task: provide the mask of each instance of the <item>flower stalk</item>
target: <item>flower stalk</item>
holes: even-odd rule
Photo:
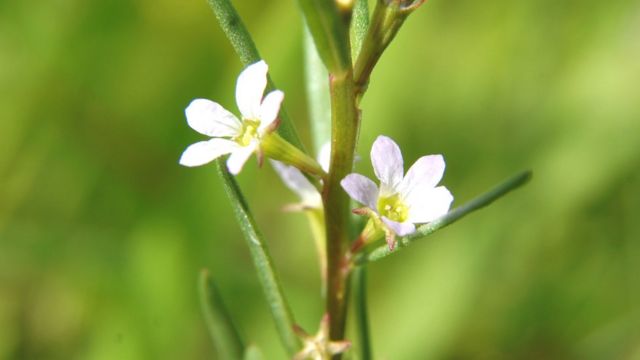
[[[291,144],[276,133],[272,133],[264,137],[261,144],[264,155],[272,159],[294,166],[303,172],[323,179],[327,177],[327,175],[318,162]]]

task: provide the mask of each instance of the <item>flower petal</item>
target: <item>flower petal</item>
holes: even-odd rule
[[[237,80],[236,89],[236,99],[237,105],[242,115],[246,119],[259,119],[259,113],[263,95],[267,82],[268,65],[263,61],[258,62],[250,65],[242,71]]]
[[[411,196],[410,193],[416,189],[433,188],[439,183],[443,176],[445,169],[445,163],[442,155],[428,155],[420,158],[414,163],[408,171],[399,188],[404,197],[407,198]]]
[[[261,104],[259,114],[260,123],[259,130],[262,133],[268,126],[272,124],[277,117],[284,97],[284,93],[280,90],[276,90],[269,93],[264,99]]]
[[[412,222],[408,221],[401,223],[393,221],[383,216],[381,218],[384,223],[398,236],[405,236],[415,232],[416,229],[414,224]]]
[[[321,168],[327,172],[329,171],[331,156],[331,143],[330,141],[323,144],[318,154],[317,160],[321,167]]]
[[[408,221],[415,223],[425,223],[430,222],[447,213],[453,200],[453,196],[446,187],[441,186],[434,188],[425,187],[412,192],[410,197],[405,199],[409,209],[409,214]]]
[[[185,110],[188,125],[193,129],[201,134],[213,137],[221,137],[234,136],[238,134],[241,128],[241,123],[234,115],[215,102],[207,99],[194,99]]]
[[[238,147],[229,157],[227,161],[227,168],[231,174],[236,175],[241,171],[244,165],[249,158],[257,148],[257,143],[253,142],[247,146],[242,147]]]
[[[203,165],[221,156],[232,152],[239,147],[236,143],[227,139],[217,138],[210,139],[212,140],[198,142],[191,145],[184,151],[179,161],[180,164],[184,166],[193,167]]]
[[[311,207],[318,208],[322,206],[320,195],[316,189],[302,173],[296,168],[292,166],[286,165],[278,161],[271,160],[271,163],[274,168],[287,187],[297,194],[301,199],[304,205]]]
[[[403,175],[403,158],[399,147],[393,140],[385,136],[378,136],[372,147],[371,154],[371,159],[375,174],[381,182],[381,188],[391,188],[387,190],[394,189],[402,181]]]
[[[378,189],[375,183],[368,178],[359,174],[353,173],[348,175],[343,179],[341,181],[341,185],[350,197],[377,212],[376,204],[378,193]]]

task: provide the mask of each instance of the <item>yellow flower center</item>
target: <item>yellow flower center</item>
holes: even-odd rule
[[[260,120],[252,120],[244,119],[242,122],[242,128],[240,134],[236,137],[234,139],[237,143],[244,147],[249,145],[254,138],[255,140],[258,136],[258,128],[260,124]]]
[[[382,215],[393,221],[402,223],[407,220],[408,216],[408,208],[403,202],[400,198],[399,194],[395,194],[387,197],[380,197],[377,204],[378,212]]]

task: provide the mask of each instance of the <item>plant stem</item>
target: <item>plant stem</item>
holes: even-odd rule
[[[367,299],[367,268],[363,266],[364,267],[356,267],[353,271],[352,279],[353,283],[354,299],[356,322],[356,332],[358,333],[360,345],[359,347],[360,353],[359,360],[369,360],[372,358],[371,349],[371,342],[370,338]]]
[[[274,268],[265,242],[256,225],[247,203],[240,190],[237,183],[228,171],[224,162],[219,159],[215,161],[218,173],[223,181],[223,185],[232,205],[236,218],[240,225],[258,274],[258,278],[265,294],[268,304],[282,342],[290,355],[296,354],[300,347],[300,342],[294,331],[294,323],[290,308],[283,293],[278,276]]]
[[[452,210],[443,216],[427,224],[420,226],[415,233],[399,239],[394,250],[392,252],[387,245],[382,245],[367,253],[355,257],[354,265],[360,265],[379,260],[397,252],[401,249],[422,238],[435,232],[473,212],[482,208],[490,204],[494,201],[512,191],[524,185],[532,178],[532,171],[525,171],[509,179],[498,185],[491,190],[479,196],[463,205]]]
[[[350,218],[349,199],[341,187],[340,182],[344,177],[352,171],[355,149],[359,128],[359,116],[355,103],[352,73],[349,72],[343,76],[331,76],[332,134],[331,165],[327,181],[323,190],[323,198],[326,224],[328,268],[327,307],[330,319],[330,340],[343,340],[346,316],[346,302],[348,290],[347,281],[349,265],[344,261],[349,241],[349,222]]]
[[[218,354],[221,359],[233,360],[241,358],[244,351],[244,345],[238,330],[233,323],[232,318],[228,312],[216,287],[212,280],[208,270],[203,269],[200,274],[198,284],[201,306],[207,327],[214,343]]]

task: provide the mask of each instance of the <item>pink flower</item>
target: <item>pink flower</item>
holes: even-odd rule
[[[379,136],[374,142],[371,152],[371,159],[375,174],[380,182],[379,187],[370,179],[362,175],[354,173],[348,175],[341,181],[341,185],[351,198],[366,206],[370,211],[381,219],[385,226],[396,235],[405,236],[415,232],[416,228],[415,224],[428,223],[447,213],[454,198],[445,186],[436,186],[442,178],[445,168],[445,163],[442,155],[429,155],[419,158],[409,169],[405,176],[404,171],[402,154],[397,144],[391,139],[385,136]]]

